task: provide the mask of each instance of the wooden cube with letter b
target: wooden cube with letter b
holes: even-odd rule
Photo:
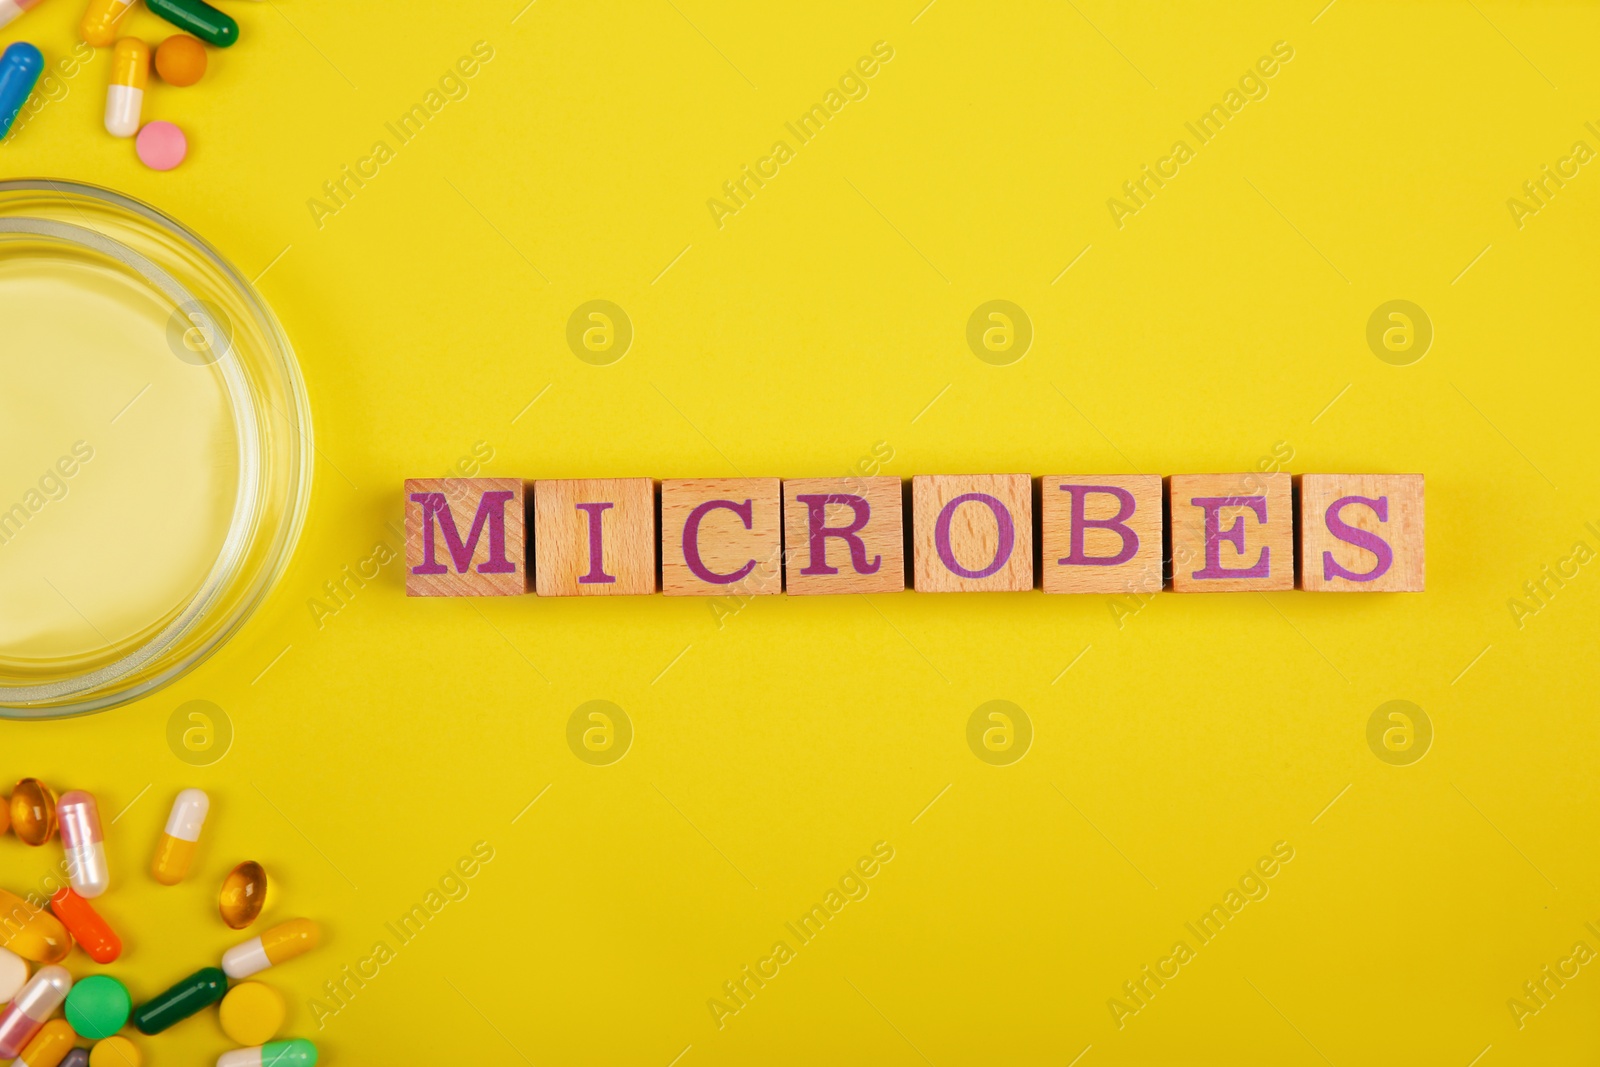
[[[1163,589],[1163,484],[1160,475],[1057,475],[1042,478],[1042,586],[1045,593],[1156,593]]]
[[[919,592],[1029,591],[1033,586],[1032,481],[1028,474],[986,474],[982,475],[918,475],[913,478],[913,588]]]
[[[1424,477],[1419,474],[1383,475],[1306,474],[1300,477],[1299,531],[1301,551],[1300,588],[1310,591],[1353,592],[1419,592],[1424,590]]]
[[[519,595],[528,592],[525,491],[522,480],[498,478],[407,479],[405,485],[406,595],[443,597]]]
[[[1287,473],[1254,473],[1174,475],[1170,478],[1170,496],[1173,591],[1178,592],[1229,592],[1286,590],[1293,588],[1295,575],[1291,475]]]
[[[656,545],[654,484],[651,478],[540,480],[534,483],[534,512],[536,592],[541,596],[640,595],[656,592]]]
[[[792,595],[901,592],[905,586],[901,480],[895,477],[811,478],[784,480],[785,588]]]
[[[782,587],[781,488],[778,478],[722,478],[718,479],[666,479],[661,486],[662,560],[663,591],[667,595],[729,596],[781,593]]]

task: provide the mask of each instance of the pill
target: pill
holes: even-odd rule
[[[73,1047],[76,1037],[72,1027],[66,1020],[56,1019],[44,1024],[13,1063],[12,1067],[58,1067]]]
[[[258,937],[230,948],[222,957],[222,966],[228,977],[242,979],[302,954],[315,947],[320,942],[320,928],[314,921],[298,917],[271,928]]]
[[[204,968],[185,978],[138,1008],[132,1015],[133,1024],[141,1032],[148,1035],[159,1033],[221,999],[227,991],[227,976],[217,967]]]
[[[118,935],[90,903],[70,888],[63,888],[50,898],[51,910],[81,948],[97,963],[106,964],[113,962],[122,954],[122,944]]]
[[[84,1048],[76,1047],[69,1051],[61,1062],[60,1067],[90,1067],[90,1051]]]
[[[36,778],[24,778],[15,785],[10,801],[11,822],[17,837],[29,846],[37,847],[46,844],[57,830],[57,797],[49,786]],[[7,48],[0,60],[0,85],[4,85],[6,73],[3,66],[18,48],[34,48],[22,42],[17,42]],[[4,95],[4,90],[0,90],[0,112],[8,110]],[[0,113],[0,135],[10,125]],[[17,106],[28,97],[25,91]],[[29,81],[28,92],[34,83]],[[34,56],[38,55],[37,49],[33,49]]]
[[[36,47],[26,42],[17,41],[10,44],[0,55],[0,139],[8,133],[21,109],[27,101],[42,71],[44,64],[42,55]],[[16,808],[11,809],[12,822],[16,823]],[[24,839],[27,844],[42,844],[43,840],[35,842]],[[18,837],[22,837],[23,827],[17,826]]]
[[[177,884],[186,876],[209,808],[209,798],[204,791],[191,787],[179,793],[171,810],[152,865],[152,873],[157,882],[168,886]],[[171,125],[151,122],[150,126]]]
[[[204,47],[195,37],[185,34],[175,34],[166,38],[156,49],[154,61],[158,73],[165,83],[181,87],[193,85],[201,79],[206,70],[207,59]]]
[[[216,1067],[314,1067],[318,1059],[317,1049],[311,1042],[304,1039],[295,1039],[287,1041],[276,1042],[253,1048],[235,1049],[222,1054],[216,1062]]]
[[[264,906],[268,884],[266,873],[259,863],[252,861],[245,861],[236,866],[225,879],[219,898],[219,912],[225,923],[232,929],[243,929],[255,921]],[[246,1045],[260,1042],[241,1042]]]
[[[117,41],[113,55],[104,116],[104,128],[115,137],[133,137],[140,129],[144,91],[147,82],[150,58],[149,47],[139,38],[126,37]]]
[[[126,1024],[131,1012],[131,997],[123,983],[107,975],[93,975],[76,982],[66,997],[64,1014],[77,1034],[93,1041],[113,1036]]]
[[[219,1009],[221,1027],[228,1037],[240,1046],[256,1046],[264,1044],[276,1035],[285,1018],[286,1010],[283,998],[275,989],[260,982],[248,981],[235,985],[224,998]]]
[[[144,164],[154,170],[167,171],[174,169],[186,158],[187,148],[186,138],[180,128],[170,122],[156,121],[147,124],[140,132],[135,142],[137,155]]]
[[[65,999],[72,985],[72,979],[65,969],[56,965],[48,965],[40,969],[15,997],[0,1016],[0,1059],[12,1058],[18,1055]]]
[[[92,795],[82,790],[74,790],[62,795],[57,806],[59,830],[68,865],[68,877],[78,895],[85,898],[95,898],[109,887],[109,875],[103,841],[103,832],[97,805]]]
[[[3,835],[9,831],[11,825],[9,797],[0,797],[0,835]]]
[[[208,43],[219,48],[231,46],[238,40],[239,28],[234,19],[202,0],[146,0],[146,6],[151,12]]]
[[[42,0],[0,0],[0,27],[4,27],[30,9],[38,4]]]
[[[90,1051],[89,1067],[142,1067],[142,1054],[134,1043],[127,1038],[119,1035],[97,1042]]]
[[[28,973],[26,961],[7,949],[0,948],[0,1004],[9,1002],[27,981]]]
[[[61,922],[52,914],[5,890],[0,889],[0,946],[27,960],[45,964],[59,963],[70,951],[72,942]]]
[[[132,8],[134,0],[90,0],[79,27],[81,40],[96,47],[108,47],[116,41],[119,24]]]

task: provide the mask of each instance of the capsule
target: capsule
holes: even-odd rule
[[[0,948],[0,1004],[8,1003],[27,981],[28,975],[27,964],[23,959],[7,949]]]
[[[44,1024],[24,1049],[19,1057],[13,1061],[12,1067],[58,1067],[73,1048],[77,1034],[65,1019],[54,1019]]]
[[[178,884],[187,874],[209,807],[209,798],[203,790],[191,788],[181,791],[175,800],[152,865],[152,876],[160,883],[168,886]]]
[[[222,967],[229,978],[242,979],[298,956],[316,947],[320,940],[320,927],[312,920],[296,918],[271,928],[258,937],[230,948],[222,957]]]
[[[216,1062],[216,1067],[314,1067],[318,1059],[317,1049],[310,1041],[303,1039],[294,1039],[286,1041],[273,1042],[257,1047],[236,1049],[223,1053]]]
[[[38,4],[42,0],[0,0],[0,27],[4,27]]]
[[[108,47],[116,41],[119,24],[132,8],[134,0],[91,0],[80,23],[80,37],[87,43],[96,47]]]
[[[83,1048],[77,1047],[70,1050],[62,1060],[59,1067],[90,1067],[90,1050]]]
[[[0,837],[9,831],[11,827],[10,806],[10,802],[8,797],[0,797]]]
[[[72,985],[72,978],[64,968],[52,964],[41,968],[0,1015],[0,1060],[17,1056],[63,1002]]]
[[[0,889],[0,947],[33,962],[45,964],[56,964],[63,960],[70,951],[72,942],[61,922],[54,915],[7,891]]]
[[[110,82],[107,91],[104,124],[107,131],[115,137],[133,137],[141,125],[142,105],[150,64],[150,49],[141,39],[126,37],[117,41],[112,61]]]
[[[239,29],[237,23],[233,18],[202,0],[146,0],[147,10],[212,45],[221,48],[229,47],[239,39]]]
[[[100,895],[109,887],[109,874],[103,842],[103,832],[97,805],[92,795],[82,790],[73,790],[61,796],[57,809],[59,829],[67,860],[69,880],[79,896],[91,899]]]
[[[97,963],[108,964],[118,959],[122,951],[122,944],[118,935],[89,902],[71,888],[63,888],[50,898],[51,910],[81,948]]]
[[[160,1033],[180,1021],[221,1000],[227,991],[227,976],[218,968],[208,966],[187,977],[135,1010],[131,1021],[140,1032],[149,1035]]]
[[[252,861],[245,861],[236,866],[225,879],[219,898],[219,912],[226,925],[233,929],[244,929],[256,920],[264,906],[268,884],[266,873],[259,863]]]
[[[35,778],[25,778],[17,783],[10,799],[11,820],[17,837],[27,845],[37,847],[44,845],[55,835],[57,828],[57,796],[48,785]],[[33,48],[21,41],[8,47],[0,61],[1,66],[20,47]],[[6,71],[0,68],[0,84],[4,83]],[[4,109],[4,101],[0,99],[0,109]],[[33,83],[29,82],[29,92]]]

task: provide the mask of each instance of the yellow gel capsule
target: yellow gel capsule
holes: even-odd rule
[[[222,967],[228,977],[236,979],[245,978],[309,951],[320,943],[320,927],[312,920],[299,918],[290,920],[268,930],[258,937],[229,949],[223,956]]]
[[[91,0],[89,5],[80,23],[80,36],[87,43],[96,47],[108,47],[117,39],[118,26],[133,5],[133,0]]]
[[[181,791],[175,800],[152,864],[152,873],[155,880],[164,885],[176,885],[186,876],[209,808],[209,797],[201,790],[192,788]]]
[[[265,902],[268,883],[266,872],[258,862],[246,861],[236,866],[225,879],[219,899],[219,912],[225,923],[232,929],[242,929],[254,922],[262,910]],[[259,1041],[243,1041],[245,1045],[263,1043]]]
[[[32,1039],[17,1059],[13,1061],[13,1067],[57,1067],[75,1045],[76,1034],[71,1025],[64,1019],[54,1019],[46,1023]]]
[[[23,899],[0,888],[0,947],[26,959],[42,964],[55,964],[63,960],[71,950],[72,942],[64,926],[49,912],[35,907]]]
[[[46,844],[56,833],[57,825],[56,811],[58,800],[53,790],[39,779],[24,778],[15,785],[9,804],[11,821],[17,837],[28,845],[36,847]]]

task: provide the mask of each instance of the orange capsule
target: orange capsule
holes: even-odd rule
[[[0,837],[9,831],[11,825],[10,808],[9,798],[0,797]]]
[[[219,899],[219,912],[224,922],[232,929],[242,929],[254,922],[264,907],[268,883],[266,872],[258,862],[246,861],[236,866],[225,879]]]
[[[100,916],[89,902],[70,888],[63,888],[50,898],[51,910],[83,950],[97,963],[108,964],[119,958],[123,947],[120,939],[104,918]]]
[[[57,828],[57,796],[49,786],[36,778],[24,778],[15,785],[9,804],[11,821],[17,837],[27,845],[36,847],[44,845],[55,835]]]

